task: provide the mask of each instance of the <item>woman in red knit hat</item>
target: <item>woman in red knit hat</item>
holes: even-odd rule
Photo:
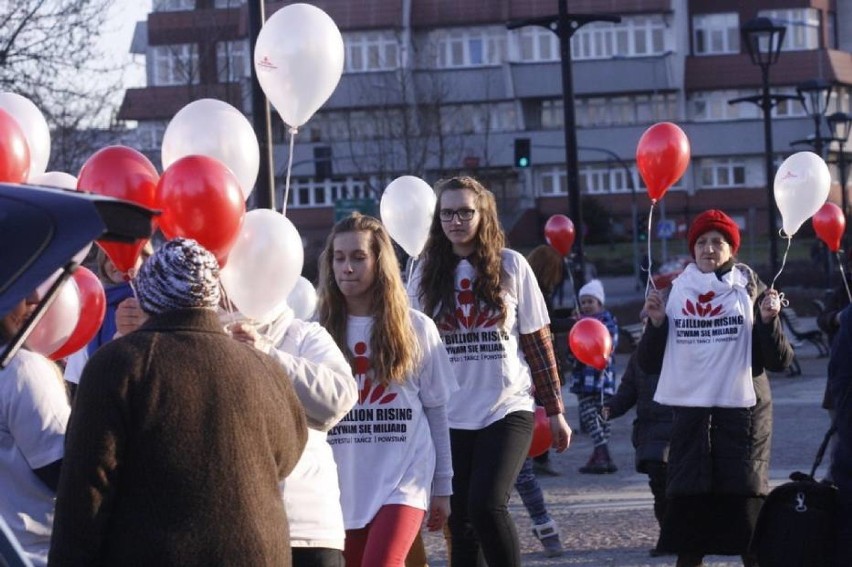
[[[768,470],[772,423],[771,395],[765,370],[782,371],[792,360],[793,352],[781,328],[779,318],[780,305],[777,290],[767,289],[751,268],[734,260],[740,244],[739,228],[731,218],[720,210],[707,210],[695,218],[688,232],[689,249],[695,260],[674,281],[667,298],[661,290],[651,290],[644,305],[650,321],[638,347],[639,364],[644,372],[661,374],[654,400],[675,409],[668,469],[668,509],[662,523],[659,549],[678,554],[677,567],[701,566],[704,555],[741,555],[745,566],[757,564],[748,553],[748,545],[762,502],[768,491]]]

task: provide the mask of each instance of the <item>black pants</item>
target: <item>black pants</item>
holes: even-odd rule
[[[507,506],[511,490],[528,452],[531,441],[533,425],[533,412],[521,411],[512,413],[481,430],[450,429],[450,434],[454,474],[449,523],[452,536],[452,551],[451,564],[455,566],[476,566],[481,552],[489,567],[520,566],[520,547],[516,530]]]
[[[666,486],[667,464],[663,462],[645,462],[644,467],[645,471],[649,479],[649,486],[654,498],[654,513],[659,525],[661,526],[664,518],[667,505],[666,494]]]
[[[292,567],[344,567],[345,564],[342,550],[327,548],[292,547]]]

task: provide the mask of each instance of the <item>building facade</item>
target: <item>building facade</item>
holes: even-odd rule
[[[567,163],[560,40],[552,30],[535,22],[558,13],[557,0],[326,0],[312,2],[331,16],[343,34],[346,55],[343,78],[328,102],[296,135],[287,213],[311,248],[323,240],[342,204],[380,199],[382,188],[398,175],[417,175],[429,182],[460,173],[475,175],[495,192],[511,242],[518,247],[540,243],[544,221],[554,213],[570,214]],[[744,22],[763,16],[787,29],[778,62],[769,69],[772,94],[796,95],[796,86],[815,78],[834,85],[827,112],[852,112],[852,0],[571,0],[569,15],[619,16],[621,22],[593,21],[576,28],[570,42],[574,118],[578,152],[577,180],[585,209],[608,217],[604,227],[585,231],[586,239],[629,238],[643,225],[650,204],[635,166],[636,143],[649,126],[660,121],[676,122],[691,139],[691,167],[662,200],[659,212],[681,229],[693,214],[709,207],[722,207],[732,215],[751,238],[764,238],[769,228],[762,111],[756,103],[730,104],[730,100],[761,94],[761,72],[748,55],[739,32]],[[202,97],[219,98],[251,114],[247,7],[238,0],[154,0],[154,11],[137,28],[132,50],[146,55],[148,86],[127,91],[118,117],[139,122],[140,146],[158,163],[160,142],[169,119],[185,104]],[[775,163],[809,145],[792,144],[815,135],[815,122],[798,100],[779,100],[771,113]],[[273,115],[274,160],[279,208],[282,199],[288,144],[287,127]],[[834,178],[832,200],[840,204],[836,142],[826,142],[824,152]],[[517,167],[516,139],[529,139],[528,167]],[[266,4],[267,15],[289,2]],[[821,136],[830,135],[822,121]]]

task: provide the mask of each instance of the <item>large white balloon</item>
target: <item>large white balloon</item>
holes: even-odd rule
[[[829,169],[823,159],[811,151],[802,151],[789,156],[779,167],[774,180],[774,194],[777,205],[782,217],[782,227],[787,236],[793,236],[805,221],[810,218],[821,208],[828,198],[831,181]]]
[[[18,94],[10,92],[1,92],[0,97],[0,108],[10,114],[17,122],[26,137],[30,153],[30,166],[28,180],[45,172],[49,160],[51,148],[50,130],[42,113],[35,104],[28,99]]]
[[[295,318],[306,321],[310,321],[315,314],[318,300],[316,290],[310,281],[300,275],[293,289],[290,293],[287,299],[288,306],[293,310]]]
[[[311,5],[299,3],[283,7],[272,15],[259,32],[254,53],[254,63],[260,86],[285,123],[292,127],[301,127],[324,104],[334,91],[342,75],[344,60],[344,46],[342,37],[336,24],[323,10]]]
[[[418,257],[422,251],[427,241],[436,203],[436,195],[433,189],[423,180],[415,176],[400,176],[392,181],[385,190],[381,198],[380,207],[381,220],[385,225],[391,237],[412,257]]]
[[[301,274],[304,257],[302,240],[294,225],[280,213],[267,209],[255,209],[246,214],[237,241],[229,253],[227,265],[221,270],[221,283],[228,297],[242,314],[260,324],[272,321],[287,305],[287,298]]]
[[[30,175],[28,179],[28,184],[50,187],[54,187],[73,190],[77,190],[77,178],[70,174],[58,171],[51,171],[35,175]]]
[[[258,173],[260,158],[258,141],[251,125],[243,114],[231,105],[217,99],[200,99],[186,105],[171,119],[164,134],[161,150],[161,156],[164,170],[181,158],[192,155],[202,155],[216,159],[228,167],[234,174],[240,185],[244,198],[248,198],[254,187]]]
[[[26,341],[27,347],[34,351],[47,356],[53,353],[67,341],[76,327],[80,314],[80,302],[78,289],[73,279],[69,278],[62,284],[56,298],[36,325]],[[39,298],[43,296],[46,292],[44,284],[39,289]]]

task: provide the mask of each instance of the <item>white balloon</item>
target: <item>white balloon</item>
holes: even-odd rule
[[[779,167],[774,180],[774,195],[778,208],[781,213],[783,231],[788,236],[794,235],[805,221],[810,218],[821,208],[828,198],[831,181],[829,169],[823,159],[811,151],[802,151],[789,156]]]
[[[287,305],[287,298],[300,276],[304,259],[304,252],[301,237],[291,221],[278,212],[267,209],[255,209],[246,214],[237,240],[229,254],[227,263],[220,273],[221,283],[228,297],[242,314],[260,324],[272,321]]]
[[[323,10],[311,5],[299,3],[283,7],[272,15],[259,32],[254,53],[254,64],[261,88],[287,125],[300,128],[324,104],[334,91],[342,75],[344,60],[344,46],[342,37],[336,24]]]
[[[300,276],[296,282],[295,286],[288,296],[287,301],[288,306],[293,310],[295,318],[310,322],[316,312],[317,302],[317,293],[314,287],[308,279]]]
[[[56,298],[36,325],[26,341],[26,346],[34,351],[47,356],[55,352],[68,340],[75,328],[79,319],[81,306],[77,286],[73,279],[69,278],[61,286]],[[40,288],[39,295],[40,299],[46,291],[43,284]]]
[[[30,166],[28,180],[45,172],[49,160],[51,148],[50,130],[42,113],[36,105],[28,99],[18,94],[10,92],[1,92],[0,97],[0,108],[8,113],[15,119],[25,135],[30,150]]]
[[[73,190],[77,190],[77,178],[70,174],[58,171],[52,171],[43,173],[36,175],[30,175],[28,179],[28,184],[35,185],[60,188]]]
[[[186,105],[171,119],[164,134],[161,150],[161,156],[164,170],[177,160],[190,155],[202,155],[216,159],[228,167],[234,174],[240,185],[244,198],[248,198],[254,187],[258,173],[260,160],[259,145],[252,126],[243,114],[231,105],[217,99],[200,99]]]
[[[381,218],[391,237],[411,256],[416,258],[420,255],[427,240],[434,213],[436,201],[436,195],[433,189],[423,180],[415,176],[406,175],[397,178],[388,185],[382,196],[380,204],[380,212]]]

